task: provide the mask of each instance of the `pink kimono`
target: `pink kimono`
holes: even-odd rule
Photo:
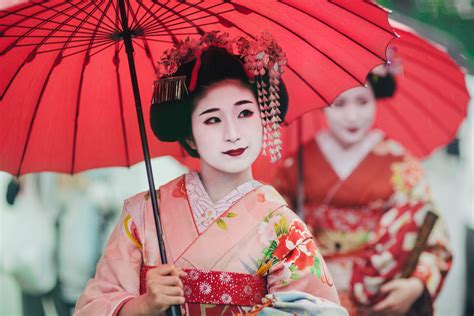
[[[214,205],[205,191],[197,173],[191,172],[172,181],[159,189],[158,197],[168,261],[184,269],[188,275],[183,281],[186,303],[184,307],[186,315],[231,315],[248,311],[254,306],[261,303],[265,294],[298,290],[339,304],[338,295],[320,252],[307,228],[289,208],[273,187],[250,181],[236,188]],[[141,193],[125,201],[123,213],[98,264],[95,277],[90,280],[76,307],[75,315],[116,315],[126,302],[146,291],[146,271],[160,262],[152,209],[148,193]]]

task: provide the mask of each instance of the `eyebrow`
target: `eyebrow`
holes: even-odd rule
[[[202,115],[218,111],[221,109],[217,108],[211,108],[209,109],[208,109],[199,114],[199,116],[203,116]],[[234,106],[240,106],[240,105],[252,103],[252,101],[248,100],[241,100],[234,103]]]
[[[237,102],[233,105],[237,106],[250,103],[254,103],[252,101],[248,100],[242,100]]]

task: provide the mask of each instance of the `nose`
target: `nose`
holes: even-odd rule
[[[224,136],[226,142],[236,143],[239,139],[240,140],[239,134],[236,126],[233,122],[229,120],[226,125],[225,127],[225,131]]]
[[[357,106],[355,106],[351,104],[351,105],[347,107],[346,118],[351,122],[357,121],[358,119],[358,111]]]

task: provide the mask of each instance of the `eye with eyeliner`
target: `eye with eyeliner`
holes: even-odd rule
[[[365,98],[358,98],[357,101],[358,104],[362,106],[367,104],[368,102],[369,101]]]
[[[345,100],[343,99],[339,99],[341,100],[338,100],[335,102],[333,104],[334,107],[343,107],[345,104]]]
[[[238,118],[248,118],[253,116],[254,112],[250,110],[246,109],[242,111],[239,114]]]
[[[221,120],[217,117],[211,117],[207,119],[204,122],[205,125],[212,125],[220,122]]]

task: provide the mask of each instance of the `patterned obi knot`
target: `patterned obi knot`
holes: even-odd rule
[[[183,279],[185,302],[190,303],[228,305],[251,306],[262,303],[262,299],[267,294],[266,287],[266,279],[260,276],[243,273],[216,271],[207,271],[195,269],[182,269],[187,273],[187,277]],[[146,275],[148,270],[154,268],[154,266],[142,266],[140,280],[140,294],[146,293]]]

